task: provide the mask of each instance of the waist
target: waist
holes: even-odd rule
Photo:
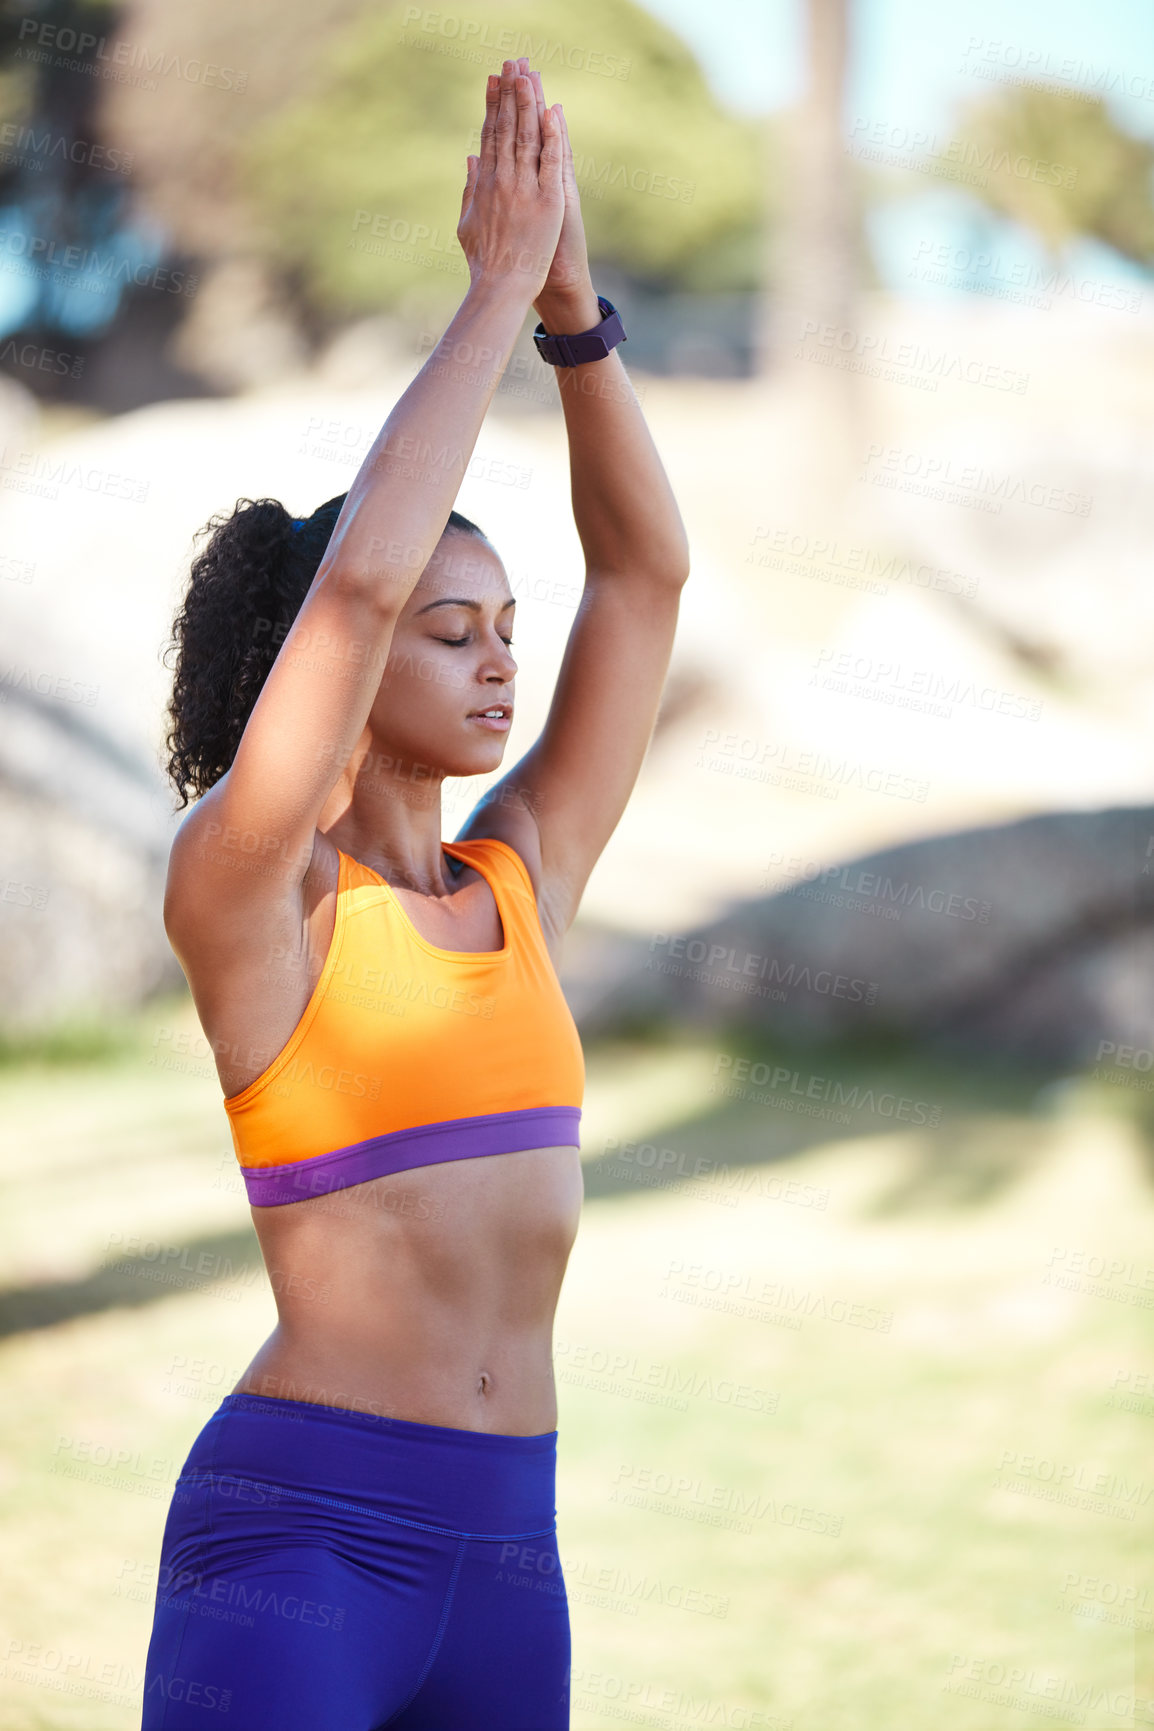
[[[190,1498],[202,1488],[244,1504],[287,1509],[309,1505],[347,1506],[371,1517],[467,1537],[518,1538],[551,1533],[555,1524],[556,1430],[528,1436],[457,1429],[295,1401],[234,1394],[227,1396],[197,1438],[177,1480],[177,1494]]]
[[[567,1262],[578,1229],[584,1189],[579,1150],[560,1147],[509,1152],[501,1158],[464,1160],[378,1180],[294,1207],[255,1209],[253,1217],[278,1308],[278,1330],[256,1369],[287,1381],[247,1381],[250,1393],[294,1396],[308,1384],[306,1399],[456,1425],[461,1404],[470,1402],[480,1371],[495,1372],[493,1393],[502,1415],[491,1428],[522,1431],[548,1428],[553,1416],[538,1424],[531,1419],[552,1396],[549,1333]]]

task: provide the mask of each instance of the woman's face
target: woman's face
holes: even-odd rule
[[[469,776],[487,773],[500,766],[511,721],[517,665],[510,651],[515,605],[503,564],[487,540],[452,528],[444,534],[398,618],[379,690],[369,717],[374,752],[391,759],[391,774],[417,786],[439,776]],[[501,717],[483,718],[484,710],[501,710]]]

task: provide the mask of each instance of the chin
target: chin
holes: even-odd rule
[[[505,753],[505,740],[496,740],[486,748],[475,749],[469,753],[463,753],[457,758],[448,758],[443,765],[443,772],[446,777],[469,777],[490,773],[501,766]]]

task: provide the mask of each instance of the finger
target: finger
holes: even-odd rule
[[[563,144],[558,107],[546,108],[545,118],[546,122],[539,160],[538,177],[541,188],[548,192],[559,192],[562,187]]]
[[[557,108],[559,117],[562,146],[562,176],[567,196],[578,197],[578,192],[573,154],[563,107],[558,103]]]
[[[517,74],[514,79],[517,111],[516,160],[518,170],[537,177],[541,148],[541,133],[536,102],[536,95],[531,81],[526,75]]]
[[[500,92],[500,75],[489,75],[487,82],[485,119],[482,127],[480,145],[480,161],[488,173],[493,171],[496,161],[496,131]]]
[[[544,114],[546,105],[543,93],[540,70],[531,70],[528,75],[533,83],[537,104],[539,122],[542,128],[542,135],[544,128]]]
[[[463,219],[471,203],[479,169],[479,157],[470,154],[467,158],[467,169],[466,182],[461,201],[460,217]]]
[[[505,61],[500,75],[499,96],[496,124],[496,167],[513,172],[515,164],[515,141],[517,125],[517,110],[512,62]]]

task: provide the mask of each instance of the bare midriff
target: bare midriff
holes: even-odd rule
[[[233,1391],[317,1403],[421,1423],[504,1434],[537,1435],[557,1428],[557,1405],[552,1360],[552,1329],[557,1300],[579,1221],[583,1190],[579,1149],[571,1146],[516,1151],[419,1167],[297,1203],[251,1210],[278,1308],[278,1322]]]

